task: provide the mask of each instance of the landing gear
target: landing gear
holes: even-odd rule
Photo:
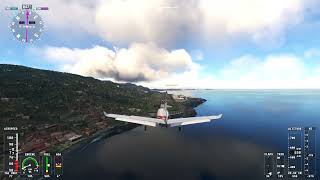
[[[144,126],[144,131],[148,130],[147,129],[147,126]]]
[[[180,131],[181,133],[182,128],[180,125],[178,128],[179,133]]]

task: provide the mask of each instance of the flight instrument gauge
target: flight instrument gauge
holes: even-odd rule
[[[40,169],[39,164],[39,162],[35,156],[26,156],[23,160],[21,164],[21,167],[22,175],[35,175],[39,174]]]
[[[19,41],[26,43],[31,43],[40,38],[41,33],[43,32],[44,24],[41,17],[36,12],[31,9],[22,9],[14,16],[12,21],[10,25],[10,28],[15,38]]]

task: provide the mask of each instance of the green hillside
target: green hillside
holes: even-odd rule
[[[66,73],[36,69],[14,65],[6,65],[2,64],[0,67],[0,95],[1,99],[0,110],[0,114],[1,120],[14,121],[21,119],[28,119],[29,122],[44,122],[57,121],[62,118],[73,116],[83,116],[88,115],[100,117],[102,111],[117,113],[146,115],[150,112],[155,112],[159,106],[163,94],[144,87],[138,86],[131,84],[119,84],[108,81],[101,81],[91,77],[87,77]],[[169,111],[183,111],[185,107],[183,103],[178,103],[174,102],[171,97],[168,97],[168,103],[173,106]]]
[[[88,77],[71,74],[31,68],[21,66],[0,64],[0,125],[2,130],[4,126],[13,127],[18,127],[19,135],[19,147],[22,152],[62,152],[70,150],[76,144],[85,144],[90,142],[93,138],[107,134],[111,131],[135,127],[133,124],[128,124],[105,117],[102,112],[136,115],[151,116],[156,112],[165,93],[163,93],[143,87],[130,84],[119,84],[108,81],[103,81]],[[190,98],[186,101],[179,102],[175,102],[171,96],[167,96],[168,104],[173,107],[168,110],[173,113],[175,117],[186,116],[195,116],[195,112],[194,107],[204,102],[204,99]],[[3,161],[1,154],[5,153],[0,147],[0,162]],[[0,138],[0,144],[3,144],[3,138]],[[0,131],[0,137],[5,131]]]

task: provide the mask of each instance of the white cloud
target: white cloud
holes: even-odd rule
[[[174,88],[203,88],[226,89],[276,89],[293,88],[297,89],[308,88],[320,88],[320,65],[309,66],[302,58],[293,54],[272,54],[261,58],[253,55],[245,55],[230,61],[226,66],[214,71],[210,72],[210,75],[203,73],[205,69],[191,59],[189,53],[182,49],[169,51],[159,47],[152,43],[135,43],[126,48],[114,48],[117,50],[111,50],[105,47],[98,46],[88,49],[77,49],[49,47],[43,50],[38,50],[33,52],[43,52],[43,55],[60,68],[60,70],[77,74],[99,78],[124,82],[135,82],[141,85],[153,88],[168,88],[168,85],[175,85]]]
[[[40,0],[33,1],[34,6],[49,6],[50,11],[41,13],[49,29],[62,31],[69,39],[77,32],[86,32],[100,37],[115,44],[124,44],[129,47],[112,50],[101,46],[85,49],[58,47],[49,47],[45,49],[40,49],[49,60],[63,71],[100,78],[112,78],[119,81],[145,81],[141,83],[151,87],[164,87],[168,84],[177,84],[182,87],[221,88],[284,88],[317,87],[319,80],[319,68],[313,67],[307,67],[302,59],[292,54],[271,55],[261,58],[250,55],[243,56],[232,60],[230,64],[221,70],[212,72],[210,76],[205,76],[202,72],[202,68],[192,60],[190,55],[183,49],[174,50],[170,51],[167,45],[171,43],[182,42],[188,42],[192,40],[200,41],[201,47],[205,42],[216,43],[225,42],[229,43],[243,37],[248,38],[259,45],[271,47],[278,46],[284,42],[287,29],[302,22],[307,8],[318,3],[313,0],[311,4],[301,0],[223,0],[201,0],[197,1],[189,0],[143,0],[137,1],[131,0],[107,1],[97,0],[93,1],[85,0],[81,1],[71,0],[53,0],[44,2]],[[312,49],[305,52],[305,58],[318,56],[318,49]],[[193,56],[196,60],[200,60],[204,57],[200,50]],[[13,4],[13,1],[5,0],[1,5],[19,5],[19,3]],[[317,8],[311,8],[313,14],[317,14]]]
[[[320,57],[320,50],[316,48],[312,48],[307,50],[304,52],[304,57],[307,58]]]
[[[192,50],[191,52],[192,56],[196,59],[195,60],[199,61],[203,60],[204,56],[204,53],[200,50]]]
[[[216,83],[218,83],[220,87],[225,88],[260,89],[266,88],[268,89],[273,88],[277,89],[290,88],[320,88],[320,84],[316,82],[320,79],[320,74],[316,72],[319,67],[307,67],[303,60],[299,57],[292,54],[278,54],[274,55],[269,55],[263,58],[260,58],[250,55],[243,56],[239,58],[232,60],[230,64],[223,69],[218,76]]]
[[[140,42],[147,42],[151,41],[160,44],[166,44],[175,40],[179,37],[186,35],[188,29],[195,25],[197,18],[195,15],[196,7],[190,7],[186,4],[175,0],[170,1],[168,0],[143,0],[139,1],[129,0],[124,1],[102,1],[96,11],[96,24],[100,35],[107,40],[117,43]],[[169,6],[177,8],[166,8]]]
[[[299,0],[223,0],[201,0],[197,1],[187,0],[182,1],[178,0],[111,0],[106,1],[102,0],[96,0],[92,1],[86,0],[81,1],[71,0],[49,0],[47,1],[35,0],[32,2],[34,6],[47,6],[51,9],[46,12],[41,12],[48,29],[53,33],[56,33],[52,30],[58,30],[61,35],[71,38],[76,34],[83,32],[91,33],[92,35],[101,37],[105,40],[117,44],[124,45],[128,45],[134,42],[153,42],[163,47],[181,40],[187,40],[213,43],[230,42],[246,36],[254,42],[266,46],[274,46],[281,45],[285,40],[285,33],[287,29],[303,21],[305,9],[314,4]],[[21,5],[12,1],[4,0],[2,6],[11,5]]]
[[[127,81],[132,82],[147,81],[151,81],[169,77],[172,73],[183,73],[191,70],[196,69],[200,66],[193,62],[189,54],[183,49],[168,51],[159,47],[152,43],[143,44],[139,43],[135,43],[126,48],[121,48],[114,51],[101,46],[96,46],[89,49],[73,49],[62,47],[63,48],[52,47],[48,47],[43,51],[43,55],[51,61],[59,65],[61,70],[82,75],[91,76],[102,79],[111,78],[118,81]]]
[[[240,0],[236,1],[232,0],[227,0],[223,1],[219,0],[181,1],[173,0],[152,0],[140,1],[128,0],[126,1],[110,1],[101,3],[96,13],[96,24],[101,36],[110,41],[119,43],[124,42],[138,41],[141,42],[152,41],[161,44],[176,40],[182,37],[184,39],[205,39],[209,41],[218,41],[228,39],[230,40],[234,36],[245,34],[255,42],[262,45],[276,45],[284,41],[284,34],[286,29],[303,21],[303,3],[299,0]],[[173,6],[178,8],[163,8],[165,6]]]
[[[291,89],[320,88],[320,65],[313,67],[308,67],[300,57],[292,54],[274,54],[261,58],[251,55],[245,55],[230,61],[230,63],[220,70],[209,75],[204,75],[201,73],[201,69],[186,72],[182,74],[174,74],[169,78],[163,79],[156,81],[144,83],[140,83],[143,85],[155,88],[159,87],[166,88],[168,84],[176,84],[175,88],[202,88],[225,89]]]
[[[84,32],[92,33],[93,34],[97,32],[95,27],[94,18],[95,7],[89,4],[94,4],[97,2],[94,0],[93,1],[87,0],[78,1],[76,0],[56,0],[52,1],[46,1],[45,4],[42,0],[36,4],[44,4],[50,8],[50,10],[46,12],[41,12],[41,16],[43,16],[45,23],[48,25],[47,30],[60,30],[65,35],[62,37],[68,36],[79,33]]]
[[[140,85],[145,86],[151,88],[204,88],[212,85],[211,82],[212,77],[203,77],[201,78],[200,74],[201,66],[197,68],[191,69],[190,71],[186,71],[182,73],[172,73],[170,76],[149,82],[143,82],[137,83]]]
[[[264,44],[268,43],[273,44],[283,38],[283,34],[286,30],[286,28],[299,23],[303,20],[303,3],[299,0],[280,0],[282,1],[274,0],[239,0],[241,1],[227,0],[223,1],[217,0],[202,0],[200,4],[201,13],[203,14],[204,28],[208,35],[215,34],[216,31],[219,37],[223,34],[244,33],[249,35],[253,41],[260,44]]]

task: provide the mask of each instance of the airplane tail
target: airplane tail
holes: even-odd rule
[[[162,98],[160,107],[162,107],[166,109],[167,109],[167,90],[163,96],[163,98]]]

